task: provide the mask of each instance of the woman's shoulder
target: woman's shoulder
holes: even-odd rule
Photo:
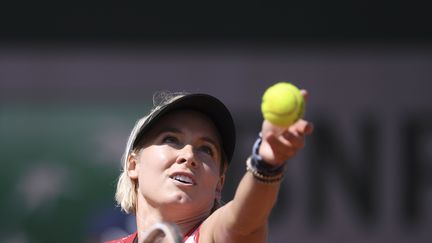
[[[227,206],[227,204],[226,204],[216,210],[209,216],[204,220],[200,227],[200,228],[199,236],[200,242],[214,242],[214,236],[215,234],[219,234],[222,229],[223,231],[224,225],[224,223],[226,219],[224,215],[224,212]]]
[[[235,220],[231,212],[232,202],[228,202],[228,203],[218,209],[209,216],[202,224],[200,228],[199,241],[200,243],[211,242],[240,242],[257,243],[266,242],[267,228],[267,224],[257,229],[253,232],[246,234],[242,233],[241,230],[234,228]]]

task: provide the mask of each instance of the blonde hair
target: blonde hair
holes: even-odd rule
[[[140,135],[141,129],[148,119],[151,119],[156,112],[157,111],[166,105],[181,97],[188,94],[184,92],[171,93],[165,92],[154,94],[153,103],[154,108],[148,114],[137,121],[130,134],[128,139],[124,153],[121,159],[122,166],[122,170],[118,180],[115,196],[116,203],[125,213],[135,213],[137,201],[137,182],[128,176],[128,160],[132,152],[139,152],[143,143],[135,140],[143,140],[143,137],[137,138]],[[221,174],[225,173],[227,161],[224,150],[222,151]],[[214,207],[218,207],[221,203],[216,202]]]
[[[148,118],[150,116],[148,115],[138,120],[131,133],[128,140],[127,145],[121,160],[123,166],[122,171],[119,177],[116,190],[115,198],[118,206],[120,206],[123,211],[127,213],[134,213],[135,211],[137,199],[137,187],[136,182],[129,177],[127,173],[128,171],[128,161],[134,141],[141,127]]]

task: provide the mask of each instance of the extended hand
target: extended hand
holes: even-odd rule
[[[313,124],[305,120],[300,119],[289,127],[281,130],[281,128],[274,125],[267,121],[264,121],[262,127],[262,136],[263,140],[258,153],[262,156],[263,160],[272,165],[277,166],[281,165],[287,160],[293,157],[300,149],[304,147],[305,143],[305,136],[311,134],[313,130]],[[308,94],[306,90],[302,90],[302,93],[306,100]]]

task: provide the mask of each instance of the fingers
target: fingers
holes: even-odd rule
[[[282,133],[282,142],[284,142],[287,146],[291,146],[295,148],[296,149],[300,149],[304,147],[305,143],[305,135],[307,135],[311,134],[313,130],[313,126],[312,123],[306,121],[306,120],[301,119],[295,123]]]
[[[312,123],[302,119],[300,119],[295,123],[281,133],[277,134],[278,130],[274,130],[275,126],[264,120],[263,126],[262,133],[265,138],[269,137],[274,137],[274,139],[281,139],[281,142],[287,146],[292,146],[298,148],[303,148],[304,144],[305,136],[311,134],[313,131],[313,125]]]
[[[273,132],[270,130],[263,134],[263,142],[260,149],[260,153],[266,161],[273,163],[280,163],[287,160],[291,158],[301,149],[305,146],[305,136],[311,134],[313,130],[313,124],[305,120],[301,119],[292,125],[281,133]]]
[[[292,146],[286,143],[287,142],[280,139],[280,136],[275,136],[275,134],[269,134],[263,138],[264,140],[260,148],[260,154],[267,163],[278,165],[282,163],[296,154],[297,150]]]
[[[313,125],[312,123],[302,119],[300,119],[289,128],[288,130],[294,133],[297,133],[301,135],[308,135],[312,133],[313,131]]]
[[[296,130],[287,130],[282,134],[281,139],[283,143],[287,145],[286,146],[292,147],[296,149],[300,149],[304,147],[305,143],[304,135],[301,134],[295,131]]]
[[[300,90],[300,91],[305,101],[307,101],[309,96],[309,92],[307,90],[303,89]]]

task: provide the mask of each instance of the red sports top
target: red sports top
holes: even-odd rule
[[[185,243],[199,243],[200,225],[198,227],[194,227],[191,231],[184,236],[183,241]],[[134,233],[127,236],[116,240],[109,241],[103,242],[106,243],[134,243],[134,240],[137,239],[137,232]]]

